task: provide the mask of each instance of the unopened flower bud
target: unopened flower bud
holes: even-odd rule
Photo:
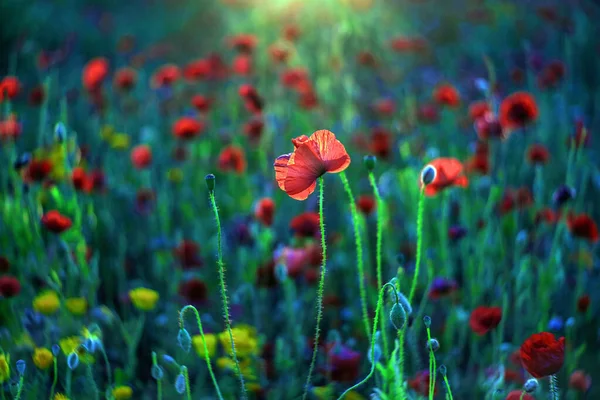
[[[401,330],[405,326],[407,318],[406,312],[401,304],[397,303],[392,306],[390,313],[390,320],[392,324],[396,330]]]
[[[436,176],[437,172],[435,168],[431,165],[426,165],[423,169],[421,173],[421,180],[424,186],[428,185],[433,182]]]
[[[437,339],[433,338],[428,341],[428,343],[427,348],[434,352],[436,352],[440,347],[439,341]]]
[[[214,191],[215,185],[215,177],[213,174],[209,174],[205,176],[205,178],[206,184],[209,191],[210,192],[212,193]]]
[[[376,163],[376,157],[372,155],[368,155],[364,157],[363,161],[366,168],[369,172],[374,170]]]
[[[536,391],[539,385],[538,380],[534,378],[531,378],[526,381],[523,387],[523,390],[527,393],[532,393]]]

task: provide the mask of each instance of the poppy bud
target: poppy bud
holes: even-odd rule
[[[425,186],[433,182],[436,176],[437,172],[435,168],[431,165],[426,165],[428,166],[425,166],[421,173],[421,180],[424,186]]]
[[[55,138],[57,142],[62,143],[66,137],[66,128],[65,126],[62,122],[58,122],[55,126],[54,130]]]
[[[401,304],[407,315],[413,314],[412,313],[412,308],[407,298],[400,292],[398,292],[398,300],[400,304]]]
[[[372,363],[378,363],[381,358],[382,354],[382,352],[381,347],[377,344],[375,344],[373,352],[369,351],[368,354],[368,360]]]
[[[428,316],[424,316],[423,318],[423,322],[426,327],[429,328],[431,325],[431,318]]]
[[[19,374],[19,375],[23,375],[25,371],[26,367],[26,364],[24,360],[21,359],[16,362],[16,367]]]
[[[162,368],[157,364],[153,364],[151,368],[151,375],[155,380],[160,381],[164,376],[164,372]]]
[[[445,365],[443,364],[439,366],[438,370],[439,372],[442,376],[446,376],[447,372],[447,369]]]
[[[30,163],[32,156],[31,158],[31,153],[23,153],[15,160],[13,164],[13,169],[18,170],[24,167]]]
[[[427,348],[432,351],[435,352],[440,349],[440,345],[438,340],[434,338],[433,338],[428,341],[428,343]]]
[[[177,392],[177,393],[181,394],[185,393],[186,387],[186,382],[183,373],[180,373],[177,377],[175,383],[175,388]]]
[[[405,326],[407,318],[406,312],[400,303],[395,303],[390,312],[390,320],[392,324],[397,330],[401,330]]]
[[[190,351],[191,347],[192,340],[190,335],[186,329],[180,329],[177,338],[178,343],[181,348],[187,353]]]
[[[364,157],[363,161],[366,168],[369,172],[374,170],[375,166],[377,160],[375,156],[369,155],[368,155]]]
[[[532,393],[536,391],[539,385],[538,380],[534,378],[531,378],[526,381],[523,387],[523,390],[527,393]]]
[[[209,192],[213,193],[215,186],[215,177],[213,174],[210,174],[206,175],[205,179]]]
[[[51,350],[54,356],[56,357],[60,351],[60,346],[56,344],[54,344],[51,348]]]
[[[69,368],[69,369],[73,370],[76,369],[79,364],[79,357],[77,353],[75,352],[71,352],[67,358],[67,364]]]

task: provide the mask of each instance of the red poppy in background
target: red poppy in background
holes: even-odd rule
[[[490,307],[480,306],[473,310],[470,316],[469,324],[471,328],[474,333],[481,336],[494,329],[498,326],[502,318],[502,309],[499,307]]]
[[[422,371],[417,373],[414,377],[408,380],[408,386],[412,389],[417,393],[423,396],[428,396],[429,394],[430,379],[430,375],[429,371]],[[437,383],[434,389],[434,396],[437,392]]]
[[[395,109],[395,104],[393,100],[391,99],[381,99],[376,102],[373,106],[374,110],[379,114],[388,116],[393,114]]]
[[[319,214],[314,212],[305,212],[293,218],[290,222],[290,227],[294,232],[297,236],[304,237],[313,237],[319,232],[320,226],[319,228],[320,221]]]
[[[282,33],[283,38],[287,40],[292,42],[296,40],[300,37],[301,32],[298,26],[293,24],[288,24],[283,28]]]
[[[523,394],[522,390],[514,390],[510,392],[509,393],[505,400],[534,400],[536,399],[532,396],[528,394]]]
[[[305,82],[309,80],[307,71],[304,68],[289,68],[282,72],[280,76],[280,82],[284,87],[296,89],[300,84],[300,83]]]
[[[221,152],[219,156],[219,168],[223,171],[233,171],[241,175],[245,170],[247,165],[243,149],[237,146],[231,145],[224,148]]]
[[[586,374],[584,370],[575,370],[569,378],[569,387],[583,393],[587,392],[591,386],[592,380],[590,376]]]
[[[500,138],[501,139],[505,139],[506,135],[504,130],[500,122],[493,113],[487,112],[481,117],[476,120],[474,126],[479,139],[484,140]]]
[[[183,71],[183,76],[187,81],[192,82],[197,82],[206,78],[207,78],[210,72],[210,65],[208,61],[204,59],[198,59],[190,62],[184,66]]]
[[[375,210],[376,206],[376,202],[373,196],[369,195],[362,195],[358,198],[356,206],[359,211],[365,215],[369,215],[370,214]]]
[[[25,171],[25,181],[29,182],[30,181],[39,182],[43,181],[47,179],[53,168],[53,164],[48,160],[32,160],[28,165]]]
[[[600,235],[596,224],[590,216],[586,214],[581,214],[577,215],[570,213],[567,217],[567,224],[570,232],[573,236],[578,238],[585,239],[591,242],[596,242],[600,239]]]
[[[437,109],[434,105],[430,104],[424,104],[426,105],[421,105],[417,111],[417,117],[420,122],[425,123],[436,123],[439,119],[439,114]]]
[[[490,108],[489,103],[486,101],[475,101],[469,105],[469,116],[472,121],[475,121],[480,118],[484,117],[487,113],[491,111]]]
[[[20,124],[13,113],[6,119],[0,122],[0,140],[6,141],[7,140],[15,140],[21,135],[22,131],[22,127],[21,122]]]
[[[558,60],[552,61],[543,69],[538,77],[538,86],[541,88],[552,88],[556,86],[563,80],[566,73],[566,69],[565,64]]]
[[[177,138],[183,140],[190,140],[195,138],[200,135],[203,131],[205,127],[204,123],[191,117],[180,117],[172,126],[172,134]]]
[[[21,289],[21,285],[19,281],[16,277],[10,276],[2,276],[0,279],[0,296],[7,298],[15,297],[19,294]]]
[[[544,222],[544,223],[551,224],[558,222],[559,216],[555,211],[550,208],[547,207],[542,209],[537,212],[534,218],[534,223],[537,224]]]
[[[399,37],[391,40],[390,45],[392,49],[397,52],[420,52],[424,51],[427,47],[427,43],[424,38],[414,37],[416,38],[408,37]]]
[[[39,85],[33,88],[32,88],[30,92],[29,93],[29,104],[36,107],[41,105],[44,101],[46,96],[45,93],[43,85]]]
[[[248,137],[249,141],[253,144],[257,144],[260,140],[264,127],[264,123],[261,118],[255,117],[246,122],[243,127],[243,133]]]
[[[434,101],[438,104],[443,105],[454,108],[458,107],[460,104],[460,96],[458,90],[453,86],[449,84],[443,84],[438,87],[434,90],[433,95]]]
[[[564,362],[564,356],[565,338],[562,337],[557,340],[552,333],[545,332],[534,334],[524,341],[520,348],[520,354],[522,365],[534,378],[541,378],[555,374],[560,370]]]
[[[132,149],[130,157],[131,161],[135,168],[139,169],[143,169],[148,167],[152,162],[152,153],[151,148],[147,145],[138,145]]]
[[[338,382],[351,382],[356,380],[360,371],[360,365],[361,355],[360,353],[342,345],[336,345],[328,351],[329,363],[331,367],[331,380]]]
[[[91,60],[84,66],[82,76],[82,83],[85,89],[89,92],[94,92],[98,90],[103,82],[107,78],[109,71],[109,64],[106,58],[99,57]]]
[[[44,227],[51,232],[59,234],[67,230],[72,226],[72,222],[70,218],[61,214],[61,213],[56,210],[51,210],[43,215],[41,221]]]
[[[233,59],[232,66],[232,70],[236,75],[243,76],[247,76],[253,73],[253,60],[251,56],[244,54],[240,54]]]
[[[113,79],[113,85],[117,90],[124,91],[128,91],[132,89],[135,85],[137,81],[137,73],[134,69],[127,67],[120,69],[116,71]]]
[[[504,99],[500,105],[499,118],[502,125],[505,129],[515,129],[522,128],[536,121],[539,115],[538,107],[534,97],[530,93],[524,92],[515,92]]]
[[[269,53],[272,61],[277,64],[287,62],[288,59],[290,54],[289,50],[283,47],[277,45],[273,45],[269,47]]]
[[[586,313],[591,303],[591,300],[589,295],[585,294],[581,296],[580,296],[577,301],[577,310],[581,313]]]
[[[375,57],[371,52],[367,51],[362,51],[358,53],[356,58],[358,63],[359,64],[366,67],[372,67],[372,68],[377,66],[377,61]]]
[[[463,173],[464,169],[463,165],[459,160],[452,158],[436,158],[429,163],[424,168],[430,166],[434,168],[436,172],[432,182],[425,186],[425,195],[429,196],[433,196],[445,189],[451,187],[467,187],[469,183],[468,178]],[[420,188],[423,186],[423,182],[419,179]]]
[[[200,305],[205,303],[208,299],[208,292],[207,285],[200,279],[196,278],[192,278],[188,280],[183,282],[179,284],[178,292],[180,296],[184,297],[187,302],[193,305]]]
[[[6,99],[11,100],[15,99],[19,94],[21,90],[21,84],[18,78],[13,76],[5,76],[0,82],[0,103]]]
[[[532,144],[529,148],[527,152],[527,159],[530,163],[537,164],[546,164],[550,157],[548,149],[544,146],[540,144]]]
[[[179,262],[183,269],[187,269],[195,267],[201,267],[203,263],[199,255],[200,247],[193,241],[184,239],[173,251],[174,256]]]
[[[239,87],[239,93],[245,103],[246,108],[251,112],[257,114],[261,113],[264,105],[264,101],[259,95],[255,87],[249,84],[245,84]]]
[[[88,177],[85,171],[82,167],[75,167],[72,171],[71,176],[71,180],[74,188],[78,191],[89,191],[91,186],[91,182]]]
[[[371,153],[382,159],[388,159],[391,154],[392,148],[392,144],[393,140],[392,133],[386,129],[381,127],[376,127],[372,129],[369,143],[368,144],[368,148]]]
[[[575,125],[575,132],[567,138],[566,143],[567,147],[570,148],[574,145],[577,148],[583,147],[587,147],[590,143],[590,139],[591,137],[590,133],[587,129],[582,121],[577,121]]]
[[[261,266],[256,270],[256,285],[260,287],[264,287],[271,288],[277,286],[278,282],[277,276],[275,274],[275,267],[276,265],[274,260],[270,260]]]
[[[317,179],[326,173],[337,173],[346,169],[350,163],[350,158],[343,144],[337,140],[334,134],[327,130],[318,130],[307,139],[302,141],[296,148],[293,153],[285,154],[275,159],[274,167],[278,186],[291,197],[297,200],[305,200],[315,189]]]
[[[275,205],[274,201],[270,198],[261,198],[256,204],[254,211],[254,215],[257,220],[267,227],[272,225],[275,209]]]
[[[237,51],[243,53],[252,53],[256,47],[258,43],[258,39],[255,35],[247,34],[238,34],[238,35],[230,37],[228,41],[229,46],[233,48]]]
[[[206,112],[210,110],[211,103],[210,99],[202,95],[197,94],[199,95],[194,95],[191,100],[191,103],[196,110],[200,112]]]
[[[178,66],[171,64],[166,64],[157,69],[153,75],[150,83],[152,88],[158,88],[166,86],[170,86],[178,80],[181,76],[181,72]]]

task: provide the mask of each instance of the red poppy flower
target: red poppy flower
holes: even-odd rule
[[[138,145],[132,149],[130,157],[132,162],[135,168],[139,169],[143,169],[148,167],[152,162],[152,153],[151,148],[147,145]]]
[[[260,140],[264,127],[264,121],[260,118],[253,118],[245,123],[243,127],[243,133],[248,137],[249,141],[253,144],[257,144]]]
[[[269,53],[271,58],[273,62],[277,64],[281,63],[285,63],[288,59],[290,54],[287,48],[281,47],[277,45],[273,45],[269,47]]]
[[[97,91],[100,87],[102,83],[108,75],[109,69],[109,64],[107,59],[103,58],[95,58],[88,62],[85,66],[83,70],[82,78],[82,82],[84,87],[87,91],[92,92]]]
[[[536,225],[541,223],[543,222],[547,224],[553,224],[557,222],[558,222],[559,216],[555,211],[550,208],[543,208],[537,212],[534,218],[534,222]]]
[[[393,114],[394,113],[395,105],[394,101],[391,99],[381,99],[375,103],[373,107],[376,112],[382,115],[386,115],[388,116]]]
[[[532,163],[537,164],[546,164],[549,159],[549,153],[548,149],[544,146],[540,144],[532,144],[529,148],[527,152],[527,160]]]
[[[208,292],[207,285],[200,279],[196,278],[192,278],[184,282],[180,283],[178,291],[180,296],[184,297],[186,301],[193,305],[197,305],[202,304],[206,302],[208,298]]]
[[[429,371],[422,371],[417,373],[414,377],[408,380],[408,386],[417,393],[423,396],[429,396],[430,375]],[[434,396],[437,392],[437,383],[434,389]]]
[[[460,96],[456,88],[449,84],[443,84],[438,87],[434,90],[433,97],[435,102],[439,104],[454,108],[460,106]]]
[[[21,84],[18,78],[13,76],[5,76],[0,82],[0,103],[4,101],[4,99],[12,100],[18,96],[21,90]]]
[[[181,117],[173,124],[172,129],[172,134],[177,138],[183,140],[189,140],[193,139],[198,136],[202,133],[205,127],[204,123],[195,119],[191,117]]]
[[[91,184],[90,180],[89,180],[85,171],[82,167],[75,167],[72,171],[71,176],[71,180],[74,188],[78,191],[86,191],[90,188]]]
[[[366,215],[370,214],[375,210],[376,206],[376,202],[373,196],[367,195],[361,195],[358,199],[356,204],[359,211]]]
[[[183,76],[187,81],[192,82],[196,82],[205,79],[209,75],[210,71],[210,65],[208,61],[204,59],[198,59],[190,62],[184,66],[183,71]]]
[[[187,269],[195,267],[201,267],[203,263],[199,255],[200,247],[193,241],[184,239],[179,245],[178,247],[174,249],[173,253],[175,257],[179,262],[183,269]]]
[[[9,271],[10,269],[10,264],[9,260],[5,257],[4,256],[0,256],[0,271],[1,273],[5,273]]]
[[[311,110],[316,108],[319,106],[319,102],[316,94],[312,89],[308,91],[306,91],[301,93],[299,99],[299,106],[304,109],[307,110]]]
[[[254,210],[254,215],[256,219],[266,226],[272,226],[273,220],[275,209],[275,205],[274,201],[270,198],[261,198],[257,203]]]
[[[200,112],[205,112],[209,111],[211,104],[211,100],[208,98],[202,95],[194,95],[191,100],[191,104],[192,104],[194,108]]]
[[[137,81],[137,72],[131,68],[126,67],[120,69],[115,72],[113,83],[114,87],[118,90],[124,91],[128,91],[134,87]]]
[[[562,81],[566,73],[566,69],[565,64],[558,60],[554,60],[547,65],[541,72],[538,78],[538,85],[542,88],[553,88]]]
[[[469,324],[474,333],[481,336],[494,329],[498,326],[501,320],[502,316],[502,309],[499,307],[488,307],[480,306],[473,310],[470,316]]]
[[[427,43],[424,39],[420,38],[403,37],[399,37],[391,40],[390,45],[392,49],[397,52],[421,52],[427,48]]]
[[[236,74],[240,76],[247,76],[253,73],[253,60],[251,56],[244,54],[240,54],[234,58],[232,65],[232,71]]]
[[[436,123],[439,119],[439,114],[437,109],[434,105],[426,104],[419,107],[417,111],[417,117],[420,122],[425,123]]]
[[[22,125],[17,120],[14,114],[9,116],[6,120],[0,121],[0,140],[15,140],[21,135],[22,131]]]
[[[245,170],[247,166],[245,156],[243,149],[237,146],[231,145],[224,148],[221,152],[219,156],[219,168],[223,171],[233,171],[241,175]]]
[[[462,163],[456,159],[452,158],[437,158],[430,162],[425,168],[430,166],[434,168],[436,172],[432,182],[425,186],[425,195],[430,196],[434,196],[442,190],[452,186],[463,187],[467,187],[469,182],[467,177],[463,173],[464,168]],[[420,188],[424,184],[419,180]]]
[[[484,140],[500,138],[501,139],[505,139],[507,135],[500,122],[493,113],[489,112],[476,120],[474,126],[479,139]]]
[[[331,380],[338,382],[351,382],[356,380],[360,371],[360,366],[361,354],[358,352],[339,344],[328,350],[329,364],[331,367]]]
[[[283,190],[291,197],[297,200],[305,200],[315,189],[317,179],[326,173],[337,173],[346,169],[351,161],[349,156],[343,144],[336,139],[334,134],[327,130],[320,130],[313,133],[309,138],[298,143],[294,152],[280,156],[275,160],[274,167],[276,175],[276,180],[279,186]]]
[[[7,298],[15,297],[19,294],[21,289],[21,285],[18,279],[12,276],[2,276],[0,279],[0,296]]]
[[[251,112],[256,114],[260,114],[263,108],[264,104],[263,99],[259,95],[253,85],[245,84],[239,87],[239,93],[245,103],[246,108]]]
[[[229,46],[242,53],[251,53],[257,47],[258,40],[255,35],[247,34],[240,34],[229,38],[228,41]]]
[[[106,178],[105,174],[102,170],[98,169],[97,169],[88,174],[88,179],[90,187],[90,191],[92,190],[101,191],[105,189],[106,183]]]
[[[56,210],[51,210],[43,215],[41,221],[45,228],[51,232],[59,234],[67,230],[72,226],[72,222],[70,218],[61,214],[61,213]]]
[[[505,400],[534,400],[536,399],[532,396],[528,394],[522,394],[524,393],[520,390],[514,390],[510,392],[509,393]]]
[[[504,381],[508,383],[515,383],[521,385],[525,382],[523,378],[522,373],[516,371],[511,369],[505,369],[504,376]]]
[[[151,88],[158,88],[166,86],[170,86],[180,78],[181,72],[178,66],[172,64],[168,64],[159,68],[153,75],[151,79]]]
[[[40,85],[31,89],[29,93],[29,104],[33,106],[40,106],[43,102],[46,96],[45,95],[44,87]]]
[[[377,65],[377,61],[375,57],[371,52],[367,51],[362,51],[357,54],[357,55],[356,59],[358,64],[368,67],[376,67]]]
[[[44,180],[48,177],[51,172],[53,167],[52,163],[48,160],[32,160],[28,165],[25,171],[25,175],[26,181],[31,181],[40,182]]]
[[[499,113],[501,125],[506,129],[516,129],[524,127],[537,120],[539,113],[538,107],[534,97],[530,93],[524,92],[515,92],[504,99],[501,104]]]
[[[470,158],[465,164],[465,170],[470,173],[478,173],[483,175],[487,175],[490,171],[490,167],[489,156],[486,154],[476,154]]]
[[[381,127],[376,127],[372,130],[368,146],[369,152],[373,154],[382,159],[387,159],[391,156],[393,138],[391,132]]]
[[[600,239],[600,235],[596,224],[592,218],[586,214],[573,215],[572,213],[567,216],[567,223],[569,230],[574,237],[585,239],[592,242],[596,242]]]
[[[491,111],[490,108],[489,103],[486,101],[476,101],[472,103],[471,103],[469,107],[469,116],[472,121],[476,121],[476,120],[485,116],[485,114]]]
[[[304,237],[314,237],[319,231],[320,218],[318,213],[310,212],[305,212],[293,218],[290,222],[290,227],[294,232],[297,236]]]
[[[302,82],[308,81],[308,74],[306,70],[302,68],[289,68],[281,73],[280,80],[281,84],[285,87],[290,88],[295,88]]]
[[[556,374],[562,367],[564,360],[565,337],[562,337],[556,340],[553,334],[548,332],[541,332],[530,336],[520,347],[520,356],[523,367],[535,378],[540,378]]]
[[[575,125],[575,132],[567,138],[566,143],[567,147],[570,148],[574,145],[577,148],[585,147],[589,146],[591,136],[589,132],[582,121],[577,121]]]
[[[575,370],[571,375],[569,379],[569,387],[583,393],[587,392],[591,386],[592,382],[591,377],[582,370]]]
[[[577,301],[577,310],[582,313],[586,313],[591,303],[591,300],[589,295],[585,294],[585,295],[580,296]]]
[[[259,267],[256,271],[256,284],[261,287],[265,287],[270,288],[277,286],[278,280],[275,274],[275,267],[276,265],[274,260],[271,260]]]
[[[293,24],[289,24],[285,26],[284,27],[282,31],[282,36],[287,40],[292,42],[296,40],[300,37],[301,32],[298,26]]]
[[[513,68],[510,73],[511,78],[514,83],[519,84],[523,82],[525,75],[524,71],[522,69],[518,68]]]

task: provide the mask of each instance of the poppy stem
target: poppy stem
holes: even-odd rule
[[[416,253],[415,270],[408,299],[409,304],[412,304],[416,289],[419,273],[422,255],[423,233],[422,235],[423,225],[424,203],[425,196],[422,189],[419,196],[418,206],[417,225],[417,246]]]
[[[560,396],[559,395],[558,384],[558,380],[555,374],[554,374],[550,376],[550,391],[552,398],[552,400],[559,400]]]
[[[219,273],[220,289],[223,306],[223,314],[226,327],[231,343],[231,355],[234,360],[236,367],[236,371],[239,377],[242,393],[242,399],[247,399],[247,397],[244,380],[235,348],[235,344],[232,332],[229,314],[227,292],[225,280],[225,269],[223,260],[222,243],[222,232],[218,209],[215,198],[214,190],[209,190],[209,197],[212,209],[215,217],[217,228],[217,234],[218,258],[217,262],[219,269]]]
[[[360,294],[363,319],[367,336],[370,340],[371,334],[368,318],[367,301],[366,290],[365,285],[363,251],[362,239],[360,229],[359,218],[356,207],[356,203],[347,177],[344,171],[339,174],[350,203],[354,233],[357,258],[357,267],[359,278],[359,290]]]
[[[377,221],[376,244],[376,263],[377,287],[382,287],[383,284],[382,279],[382,250],[383,212],[383,202],[372,171],[369,171],[369,180],[373,190],[377,205]],[[382,326],[381,333],[385,356],[389,355],[389,345],[384,323],[382,320]]]
[[[163,399],[162,392],[162,377],[160,376],[156,376],[155,379],[156,379],[157,389],[157,400],[161,400]],[[159,368],[157,360],[157,356],[155,352],[152,352],[152,360],[153,368]],[[213,372],[212,371],[209,366],[209,371]]]
[[[56,354],[53,358],[53,382],[51,388],[50,396],[50,400],[53,400],[58,377],[57,359]]]
[[[427,337],[427,346],[429,350],[429,400],[433,400],[435,392],[436,374],[436,361],[433,349],[431,345],[431,331],[429,326],[426,327]]]
[[[322,176],[319,179],[319,221],[321,238],[322,256],[322,260],[318,290],[317,295],[317,313],[316,326],[314,338],[314,345],[312,357],[306,382],[303,396],[303,400],[307,398],[310,387],[312,374],[315,366],[318,349],[318,345],[320,333],[320,325],[322,317],[322,307],[326,269],[326,241],[323,206],[324,192],[324,180]]]
[[[184,328],[184,319],[185,313],[189,310],[194,313],[199,331],[203,342],[204,352],[204,357],[207,365],[208,371],[216,391],[219,399],[223,400],[221,392],[212,368],[210,359],[209,352],[207,345],[200,316],[198,311],[193,305],[187,305],[183,307],[179,314],[179,324],[182,329]]]
[[[344,391],[337,400],[342,400],[345,395],[361,386],[367,382],[371,377],[374,373],[377,362],[375,359],[375,348],[376,336],[374,333],[371,337],[371,368],[369,373],[364,379],[353,386]],[[377,304],[373,321],[373,326],[372,331],[376,332],[382,306],[385,289],[389,286],[393,288],[392,284],[388,282],[379,290],[379,294]]]

